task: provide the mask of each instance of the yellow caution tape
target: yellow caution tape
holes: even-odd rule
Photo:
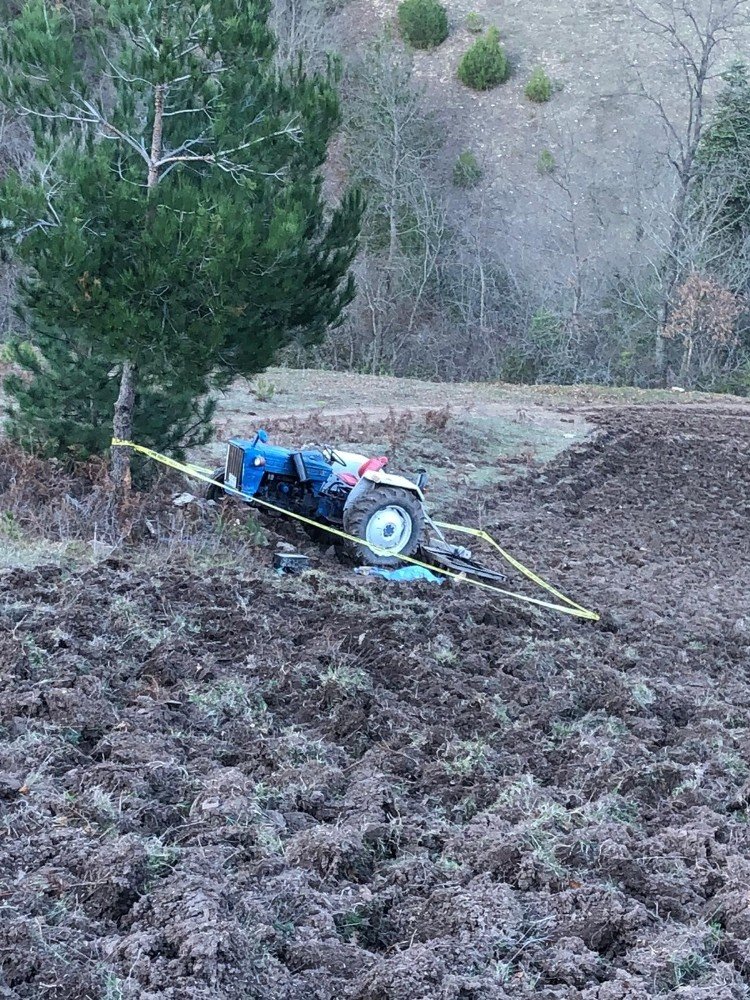
[[[479,538],[494,547],[506,562],[534,583],[571,607],[583,613],[582,617],[586,617],[592,620],[599,620],[599,615],[586,609],[544,580],[523,564],[504,549],[483,529],[476,529],[433,520],[433,522],[437,527],[470,535]]]
[[[534,583],[564,603],[557,604],[508,590],[445,568],[429,564],[409,556],[390,552],[330,525],[324,524],[254,496],[249,496],[213,478],[213,471],[194,464],[180,462],[131,441],[113,438],[111,442],[112,447],[127,447],[157,462],[193,478],[219,487],[226,492],[237,496],[247,502],[254,503],[348,541],[368,548],[377,554],[393,555],[400,560],[426,569],[431,572],[455,579],[509,598],[590,621],[599,621],[599,614],[583,607],[552,586],[517,560],[505,550],[484,530],[437,521],[432,522],[439,528],[468,534],[487,542],[494,547],[507,562]]]

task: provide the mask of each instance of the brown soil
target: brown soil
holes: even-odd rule
[[[522,558],[604,616],[598,627],[495,601],[469,588],[401,586],[357,578],[330,563],[300,579],[273,577],[266,551],[256,563],[197,572],[190,561],[161,558],[144,542],[83,572],[48,566],[3,573],[0,612],[0,997],[4,1000],[340,1000],[642,1000],[653,997],[717,1000],[750,996],[750,769],[749,418],[706,408],[599,413],[600,432],[531,476],[465,499],[485,506],[488,527]]]

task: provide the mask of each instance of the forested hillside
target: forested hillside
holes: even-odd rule
[[[368,204],[356,268],[358,294],[345,323],[313,351],[295,347],[288,356],[296,363],[449,379],[493,377],[521,381],[595,381],[611,384],[671,384],[744,393],[748,386],[747,210],[750,199],[743,176],[750,161],[750,88],[742,61],[748,36],[746,0],[646,0],[642,3],[558,0],[529,5],[410,0],[405,18],[394,0],[277,0],[270,20],[278,38],[277,66],[321,70],[334,55],[341,67],[342,123],[329,151],[326,179],[332,197],[354,182],[364,190]],[[458,70],[468,50],[494,39],[505,69],[477,90]],[[10,170],[30,154],[26,124],[7,109],[2,118],[1,171]],[[11,328],[14,269],[5,261],[2,281],[2,331]],[[91,0],[74,0],[77,18],[92,18]],[[18,5],[4,0],[7,21]]]

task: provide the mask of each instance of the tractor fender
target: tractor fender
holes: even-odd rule
[[[382,470],[369,470],[364,473],[354,490],[363,482],[370,484],[371,488],[381,485],[403,489],[414,494],[422,501],[424,501],[424,496],[422,491],[414,481],[400,475],[394,474],[390,474]]]
[[[350,491],[344,503],[344,509],[350,508],[353,503],[360,497],[374,488],[374,484],[363,477],[359,479]]]

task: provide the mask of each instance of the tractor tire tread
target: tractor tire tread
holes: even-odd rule
[[[418,496],[405,490],[387,486],[377,486],[354,499],[350,507],[344,509],[344,531],[358,537],[363,537],[367,517],[373,513],[373,500],[376,500],[376,507],[394,505],[403,506],[412,518],[413,529],[411,538],[400,554],[413,557],[419,548],[422,538],[425,520],[424,509]],[[375,566],[396,567],[404,564],[403,560],[395,556],[380,556],[366,546],[344,540],[337,548],[338,555],[343,561]]]
[[[205,499],[216,502],[220,502],[227,498],[227,494],[214,483],[207,484],[205,492]],[[224,467],[220,467],[212,472],[212,479],[220,483],[224,482],[225,471]]]

